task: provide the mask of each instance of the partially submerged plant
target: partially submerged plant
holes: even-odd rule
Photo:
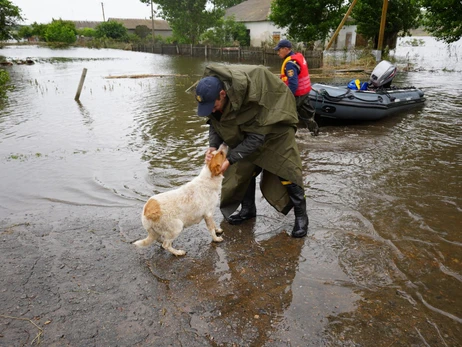
[[[0,99],[2,99],[6,97],[7,96],[7,92],[13,89],[14,88],[13,86],[8,84],[10,81],[10,77],[8,72],[2,69],[0,69]]]

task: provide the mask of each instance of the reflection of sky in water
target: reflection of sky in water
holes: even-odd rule
[[[434,70],[449,70],[462,71],[462,39],[454,43],[447,44],[432,37],[420,36],[410,37],[398,38],[396,49],[391,51],[390,55],[395,58],[400,63],[408,62],[414,65],[416,69],[429,71]],[[340,65],[346,62],[357,62],[363,53],[360,49],[347,52],[343,51],[335,51],[331,49],[328,51],[324,51],[324,65],[327,66],[339,64]]]
[[[455,70],[459,71],[462,70],[462,39],[452,44],[447,44],[432,37],[417,37],[409,37],[399,38],[395,52],[395,58],[407,58],[413,63],[417,65],[417,68],[421,68],[427,70],[437,70],[442,69]],[[411,44],[416,42],[417,46]]]

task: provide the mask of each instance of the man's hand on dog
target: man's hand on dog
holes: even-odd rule
[[[207,163],[211,160],[213,156],[212,153],[218,149],[214,147],[209,147],[206,152],[205,157],[205,162]],[[227,160],[225,160],[222,165],[221,169],[221,173],[223,173],[227,170],[230,165],[229,161]]]

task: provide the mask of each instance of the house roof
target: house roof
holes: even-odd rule
[[[97,25],[101,23],[101,21],[71,21],[75,24],[76,28],[77,29],[81,29],[88,28],[95,29]]]
[[[274,0],[246,0],[239,4],[229,8],[226,10],[225,17],[235,16],[235,20],[239,22],[249,22],[268,21],[268,17],[270,13],[271,9],[271,2]]]
[[[148,27],[150,29],[152,29],[152,23],[151,19],[135,19],[115,18],[108,18],[108,21],[114,21],[118,22],[122,24],[128,29],[136,29],[136,27],[140,25],[144,25]],[[170,31],[172,30],[169,25],[167,21],[158,19],[154,19],[154,27],[156,31],[160,31],[164,30],[166,31]]]

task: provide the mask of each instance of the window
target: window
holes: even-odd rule
[[[276,44],[280,41],[281,37],[281,33],[279,32],[273,32],[272,38],[273,36],[273,42]]]

